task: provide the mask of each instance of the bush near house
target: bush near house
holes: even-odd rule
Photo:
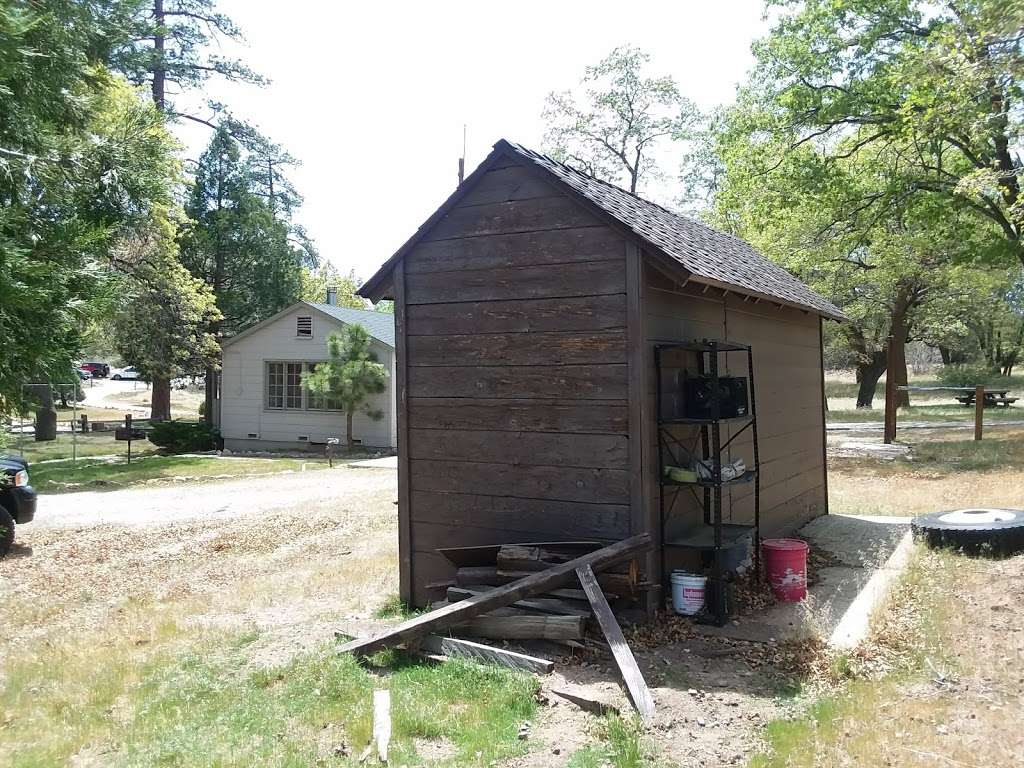
[[[221,441],[219,431],[214,427],[203,422],[174,421],[154,422],[148,437],[149,441],[170,453],[184,453],[198,451],[214,450],[220,447]]]

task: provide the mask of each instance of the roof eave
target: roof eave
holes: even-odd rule
[[[751,290],[731,283],[710,278],[694,273],[689,281],[717,288],[726,292],[749,297],[765,302],[818,315],[825,318],[839,322],[846,322],[850,320],[837,308],[834,312],[825,308],[821,308],[799,302],[788,300],[772,295]]]

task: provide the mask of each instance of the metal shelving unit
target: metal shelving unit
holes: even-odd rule
[[[728,620],[728,611],[722,555],[722,551],[753,532],[753,552],[755,573],[760,574],[760,474],[752,350],[749,345],[706,340],[659,344],[654,347],[657,388],[656,403],[658,422],[659,512],[662,547],[661,570],[664,578],[665,566],[664,550],[668,547],[712,553],[712,572],[708,594],[713,596],[712,618],[719,627]],[[663,378],[662,355],[670,350],[697,353],[697,375],[711,379],[710,418],[691,418],[665,415],[662,400]],[[720,356],[731,353],[742,354],[746,361],[749,405],[749,415],[722,418],[719,382]],[[671,516],[680,491],[689,491],[702,507],[705,528],[685,536],[666,541],[666,522]],[[753,483],[754,525],[750,526],[724,523],[722,505],[723,489],[745,483]],[[753,466],[737,478],[726,480],[722,478],[722,454],[738,436],[750,429],[752,440]],[[694,460],[710,460],[713,477],[692,482],[674,481],[663,476],[667,458],[675,466],[687,465]],[[674,434],[671,428],[680,425],[697,426],[697,432],[688,443]],[[722,423],[736,424],[739,428],[723,443],[721,437]]]

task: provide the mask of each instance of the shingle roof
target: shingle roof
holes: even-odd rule
[[[395,347],[395,337],[394,314],[368,310],[363,310],[322,303],[308,302],[311,306],[347,324],[358,324],[364,327],[371,336],[391,347]]]
[[[846,319],[841,310],[784,269],[761,254],[745,241],[673,212],[522,146],[504,140],[495,145],[547,171],[646,241],[680,263],[686,270],[699,279],[737,288],[742,291],[810,309],[833,319]]]

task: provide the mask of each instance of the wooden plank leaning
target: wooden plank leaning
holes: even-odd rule
[[[437,610],[410,619],[373,637],[357,639],[343,645],[340,650],[360,655],[371,654],[383,649],[414,641],[428,634],[441,631],[455,624],[485,613],[494,609],[510,605],[524,598],[561,586],[575,577],[577,568],[589,566],[591,573],[628,560],[652,547],[651,535],[644,533],[629,538],[495,589],[449,605]]]
[[[596,618],[608,642],[617,665],[633,703],[645,725],[650,724],[654,713],[654,702],[646,683],[616,619],[598,584],[594,572],[588,563],[576,568],[580,582],[590,601]]]

